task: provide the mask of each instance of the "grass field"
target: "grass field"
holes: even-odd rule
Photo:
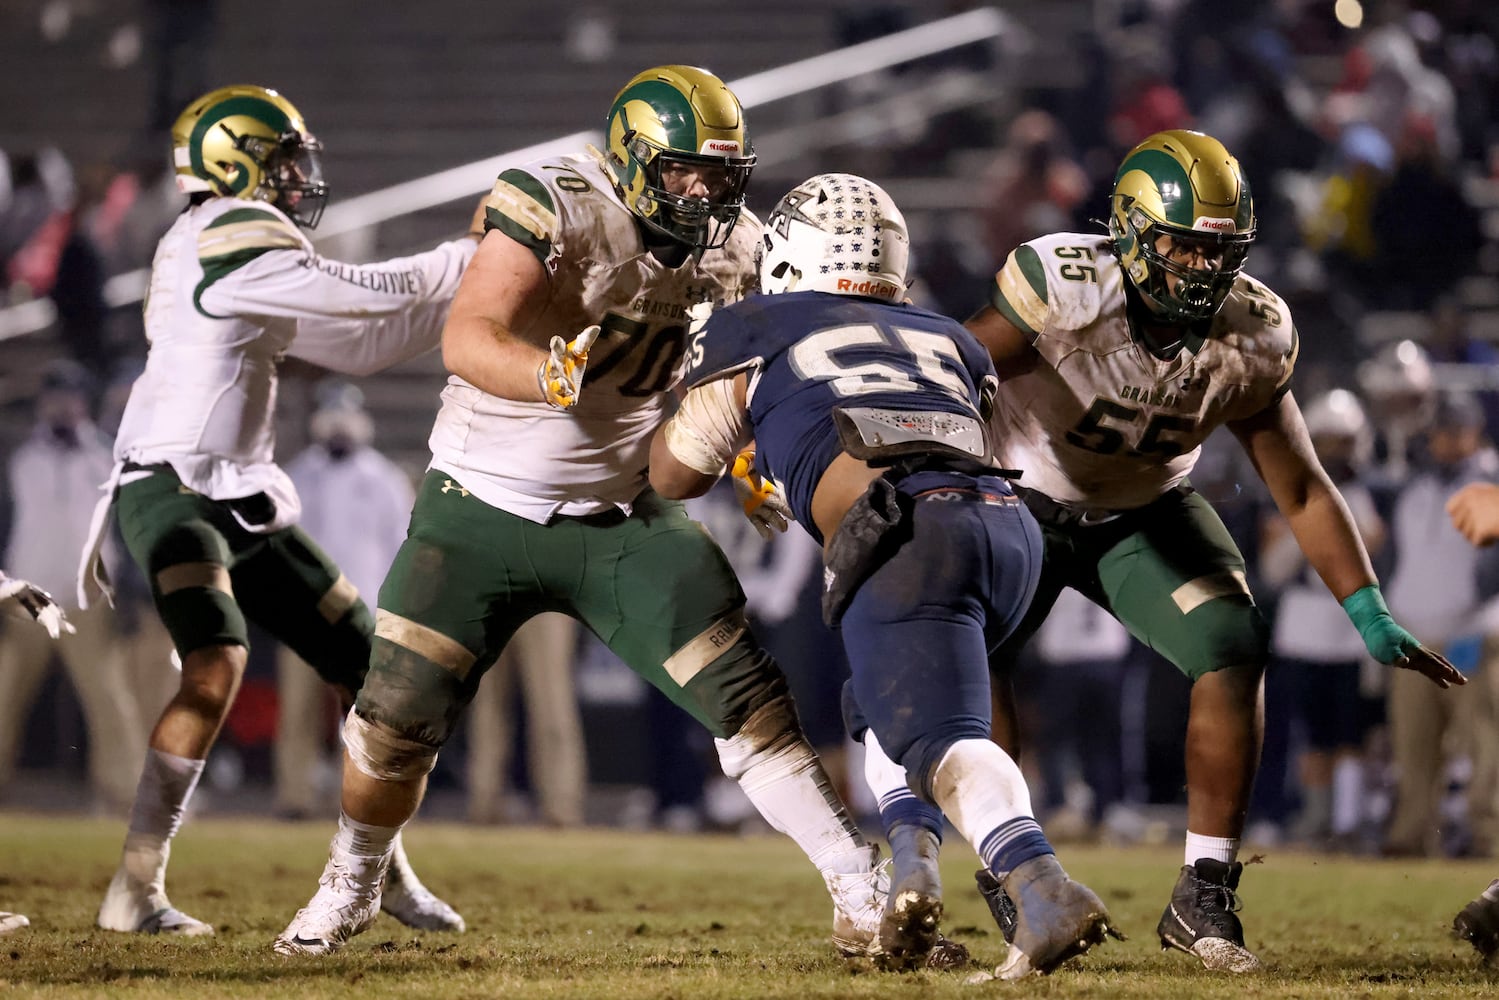
[[[1050,997],[1476,997],[1493,995],[1499,976],[1479,965],[1470,946],[1450,936],[1450,919],[1492,876],[1488,863],[1369,861],[1280,852],[1247,869],[1242,888],[1249,942],[1266,962],[1267,971],[1245,979],[1206,974],[1184,955],[1160,951],[1153,931],[1180,863],[1178,850],[1062,848],[1060,856],[1072,873],[1098,890],[1131,940],[1110,943],[1043,980],[965,986],[963,973],[886,974],[841,961],[826,942],[831,910],[811,866],[783,838],[682,837],[609,831],[559,832],[429,825],[413,829],[409,849],[422,876],[465,914],[470,930],[461,936],[417,935],[384,918],[333,958],[292,960],[272,953],[269,943],[315,887],[332,824],[291,825],[225,820],[192,822],[175,847],[169,884],[174,902],[218,927],[215,939],[173,940],[111,934],[93,929],[94,910],[115,862],[122,830],[119,823],[3,815],[0,826],[0,907],[29,913],[34,926],[0,941],[0,996],[247,997],[539,997],[544,998],[971,997],[989,994]],[[958,842],[947,850],[948,932],[991,967],[1005,948],[972,884],[973,854]]]

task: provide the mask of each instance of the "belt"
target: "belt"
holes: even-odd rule
[[[1045,523],[1060,527],[1096,527],[1112,522],[1126,512],[1096,508],[1080,508],[1061,503],[1035,490],[1017,486],[1017,491],[1036,518]]]
[[[911,494],[912,500],[931,500],[951,502],[980,502],[996,506],[1020,506],[1021,500],[1017,495],[1005,494],[974,488],[944,486],[924,490]]]

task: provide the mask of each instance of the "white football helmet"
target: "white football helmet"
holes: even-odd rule
[[[889,195],[875,183],[853,174],[833,173],[815,176],[797,186],[777,203],[765,224],[759,256],[760,291],[768,294],[812,290],[898,302],[906,295],[909,237],[904,217]]]
[[[1303,417],[1310,437],[1314,439],[1341,439],[1349,442],[1350,452],[1349,457],[1355,469],[1366,465],[1373,456],[1373,429],[1364,407],[1354,394],[1344,389],[1334,389],[1315,399],[1303,410]]]

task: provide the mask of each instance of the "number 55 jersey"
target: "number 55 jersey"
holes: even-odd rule
[[[1241,273],[1223,307],[1208,321],[1183,329],[1181,348],[1166,360],[1154,354],[1131,332],[1123,271],[1108,237],[1062,233],[1039,238],[1015,248],[997,275],[991,294],[993,307],[1029,338],[1041,357],[1032,371],[1001,382],[992,420],[996,451],[1004,466],[1023,470],[1022,485],[1062,503],[1116,511],[1143,507],[1185,479],[1196,462],[1203,440],[1220,424],[1251,417],[1274,403],[1287,391],[1297,352],[1297,336],[1285,303],[1261,283]]]
[[[662,263],[646,248],[634,217],[615,192],[612,179],[593,155],[569,155],[534,161],[500,174],[487,201],[486,231],[497,230],[531,250],[547,270],[551,300],[526,337],[544,345],[553,335],[569,341],[588,326],[599,323],[602,332],[592,349],[577,407],[561,412],[542,403],[500,399],[450,375],[431,437],[432,468],[451,473],[485,503],[541,524],[557,514],[586,515],[618,507],[626,512],[645,487],[651,435],[664,417],[666,393],[679,376],[689,322],[688,309],[704,302],[714,307],[739,300],[755,282],[754,250],[761,232],[758,221],[744,211],[723,249],[709,250],[675,268]]]

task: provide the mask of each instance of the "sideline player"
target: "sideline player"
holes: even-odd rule
[[[1457,491],[1448,502],[1446,507],[1453,526],[1474,546],[1489,546],[1499,540],[1499,483],[1472,483]],[[1495,879],[1478,897],[1467,904],[1454,918],[1453,928],[1456,935],[1472,943],[1486,961],[1492,964],[1499,960],[1499,879]],[[1481,681],[1491,687],[1482,696],[1489,698],[1496,697],[1494,677],[1484,676]]]
[[[82,607],[96,586],[97,549],[113,504],[130,554],[149,580],[153,600],[182,660],[181,686],[155,723],[121,858],[98,914],[98,926],[111,931],[207,935],[213,927],[172,907],[163,888],[171,845],[247,664],[247,618],[293,649],[351,701],[366,672],[373,622],[356,589],[297,525],[300,506],[294,487],[273,458],[277,363],[288,354],[349,374],[368,374],[436,346],[444,317],[478,237],[460,239],[415,256],[364,266],[321,258],[298,227],[315,227],[326,201],[318,144],[295,107],[277,92],[256,86],[232,86],[210,92],[188,106],[171,131],[178,184],[190,203],[157,246],[145,312],[149,351],[144,372],[133,385],[114,447],[117,466],[96,515],[79,582]],[[384,906],[403,923],[423,929],[463,930],[462,918],[420,884],[399,850]]]
[[[1157,929],[1163,945],[1193,954],[1209,969],[1248,973],[1261,964],[1244,943],[1237,891],[1243,868],[1237,856],[1262,738],[1262,677],[1268,654],[1268,629],[1246,585],[1244,560],[1214,510],[1186,479],[1208,434],[1225,423],[1241,442],[1307,557],[1380,663],[1419,671],[1441,687],[1465,682],[1460,673],[1392,620],[1347,507],[1317,460],[1290,387],[1298,339],[1284,300],[1241,270],[1256,229],[1251,194],[1238,163],[1217,140],[1198,132],[1175,130],[1153,134],[1126,155],[1116,175],[1107,235],[1056,233],[1018,246],[997,275],[991,303],[965,324],[988,349],[1001,380],[992,423],[997,453],[1005,466],[1023,470],[1021,494],[1042,525],[1046,545],[1042,579],[1026,619],[994,657],[995,737],[1013,751],[1019,742],[1008,685],[1019,651],[1047,614],[1062,587],[1071,586],[1114,614],[1138,639],[1160,652],[1193,680],[1186,745],[1188,820],[1184,865]],[[980,871],[980,885],[1002,925],[1010,905],[1002,888]]]
[[[940,804],[1018,905],[1013,945],[996,975],[1004,980],[1044,971],[1102,941],[1111,921],[1096,894],[1066,877],[1033,814],[1025,781],[1014,760],[990,740],[988,654],[1019,625],[1040,575],[1041,539],[1038,526],[993,464],[983,421],[996,382],[985,349],[956,322],[902,303],[909,245],[903,216],[884,190],[858,175],[824,174],[805,181],[780,201],[766,224],[760,271],[761,292],[776,293],[716,312],[693,340],[682,409],[655,435],[650,464],[652,485],[666,497],[704,494],[752,438],[764,468],[783,485],[795,518],[825,547],[824,616],[839,628],[852,670],[852,690],[872,733],[923,798]],[[935,942],[942,899],[919,869],[897,870],[880,936],[891,956],[923,958]]]
[[[48,593],[24,580],[10,578],[0,570],[0,611],[9,617],[38,624],[55,640],[64,632],[74,633],[74,628],[67,620],[63,610]],[[0,935],[5,935],[29,926],[30,920],[23,914],[0,910]]]
[[[848,954],[875,952],[886,880],[800,729],[785,678],[745,625],[744,597],[724,556],[679,504],[652,492],[645,476],[651,436],[661,421],[685,345],[689,312],[739,300],[754,283],[753,257],[761,227],[742,205],[753,160],[739,102],[716,76],[691,66],[661,66],[632,78],[615,98],[607,119],[607,151],[547,158],[500,174],[490,195],[485,239],[459,291],[443,336],[449,381],[431,438],[433,458],[415,504],[408,536],[381,590],[370,674],[344,727],[343,815],[318,891],[274,943],[282,953],[325,954],[365,928],[375,914],[393,837],[416,809],[437,755],[483,675],[520,624],[545,610],[576,616],[623,660],[713,732],[721,764],[773,826],[792,837],[821,872],[835,902],[834,943]]]

